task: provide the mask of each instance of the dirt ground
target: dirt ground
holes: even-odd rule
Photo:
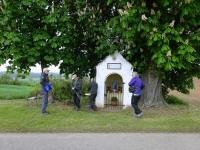
[[[200,79],[196,79],[196,78],[194,79],[195,89],[191,90],[190,89],[190,94],[186,95],[188,94],[183,94],[176,91],[174,91],[170,92],[170,94],[178,97],[182,99],[191,104],[200,106]]]

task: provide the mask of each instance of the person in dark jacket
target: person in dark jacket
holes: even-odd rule
[[[80,111],[81,106],[80,105],[81,96],[82,86],[82,81],[75,73],[72,77],[72,91],[74,103],[77,111]]]
[[[95,79],[92,79],[89,87],[90,94],[89,98],[90,102],[89,105],[89,109],[92,110],[96,111],[97,109],[97,108],[95,104],[95,100],[97,95],[98,84],[96,83]]]
[[[144,114],[143,113],[138,106],[138,103],[141,97],[142,93],[142,89],[144,88],[144,84],[143,82],[137,73],[136,72],[136,76],[133,77],[129,83],[130,89],[132,91],[130,91],[132,94],[131,103],[133,108],[134,108],[135,115],[136,117],[140,117]]]
[[[43,71],[42,75],[41,73],[40,83],[42,87],[43,98],[42,107],[42,113],[46,115],[49,113],[46,111],[48,104],[48,91],[46,90],[46,86],[47,87],[49,83],[49,79],[48,75],[49,73],[49,69],[48,68],[44,68]]]

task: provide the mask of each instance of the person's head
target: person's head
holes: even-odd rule
[[[96,78],[91,78],[91,82],[96,82]]]
[[[44,68],[43,71],[43,73],[48,74],[49,73],[49,69],[48,68]]]
[[[133,72],[132,75],[133,77],[137,77],[142,78],[142,74],[137,72]]]
[[[75,74],[72,75],[72,80],[77,80],[78,78],[79,77]]]
[[[138,69],[136,68],[134,68],[132,74],[132,76],[139,76],[140,78],[140,73]]]
[[[133,71],[132,73],[132,77],[138,76],[138,72]]]

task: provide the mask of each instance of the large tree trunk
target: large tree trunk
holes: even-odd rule
[[[43,69],[48,66],[46,64],[45,62],[41,60],[41,70],[43,74]]]
[[[148,70],[143,76],[143,80],[145,84],[145,87],[143,92],[142,101],[144,105],[145,106],[149,106],[147,107],[154,106],[158,106],[165,105],[166,103],[163,97],[162,92],[162,80],[160,76],[157,71],[153,70]]]

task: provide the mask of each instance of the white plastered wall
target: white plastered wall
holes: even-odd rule
[[[96,81],[98,84],[98,90],[96,99],[96,103],[97,107],[104,107],[105,97],[104,98],[105,92],[105,82],[108,76],[112,74],[118,74],[122,77],[124,85],[123,86],[123,105],[126,107],[131,105],[131,93],[129,93],[128,88],[128,84],[130,81],[132,77],[132,65],[127,61],[123,58],[121,54],[118,53],[114,55],[115,59],[113,59],[113,56],[108,56],[104,61],[97,65],[96,70]],[[108,63],[121,63],[121,69],[108,69],[107,66]]]

